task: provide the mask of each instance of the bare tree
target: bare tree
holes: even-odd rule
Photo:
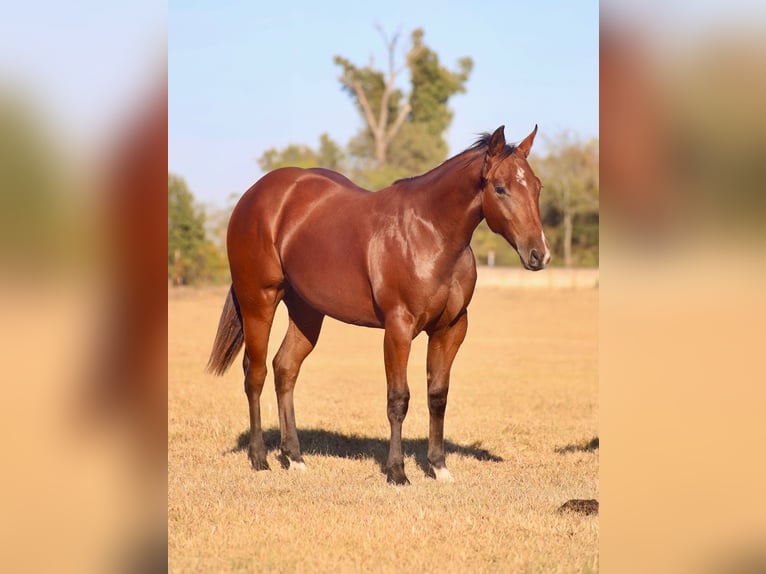
[[[358,68],[347,59],[336,55],[333,61],[343,69],[340,80],[346,90],[354,96],[373,138],[375,161],[381,166],[385,164],[388,147],[404,123],[411,110],[410,103],[403,101],[403,93],[393,85],[398,75],[406,68],[406,64],[397,68],[395,62],[396,45],[399,37],[399,31],[389,39],[380,25],[375,25],[381,36],[387,49],[388,63],[388,72],[373,70],[373,64],[363,68]]]

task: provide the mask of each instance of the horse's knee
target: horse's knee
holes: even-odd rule
[[[443,415],[446,409],[448,393],[448,386],[440,386],[436,387],[433,387],[428,390],[428,406],[431,414],[439,415]]]
[[[402,390],[388,390],[387,407],[389,420],[392,422],[402,422],[407,414],[410,395],[409,389]]]

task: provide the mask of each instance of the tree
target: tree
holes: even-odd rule
[[[341,69],[340,81],[342,89],[350,96],[365,125],[348,143],[345,151],[326,134],[322,134],[318,150],[302,144],[291,144],[280,150],[271,147],[257,160],[264,171],[286,166],[309,167],[316,166],[348,171],[355,182],[368,189],[379,189],[400,178],[421,173],[435,166],[446,158],[448,151],[444,135],[452,120],[453,114],[447,104],[453,95],[463,93],[474,62],[469,58],[460,58],[456,72],[441,66],[437,53],[424,44],[422,29],[413,30],[411,37],[412,45],[406,55],[405,63],[397,68],[396,53],[399,33],[390,38],[377,26],[386,48],[387,68],[383,70],[376,69],[374,61],[361,68],[342,56],[335,56],[334,61]],[[395,84],[404,70],[409,70],[410,89],[407,95]]]
[[[229,220],[232,212],[239,198],[239,194],[233,193],[228,196],[226,205],[222,207],[216,204],[207,204],[203,206],[205,221],[205,234],[209,247],[206,251],[206,270],[210,280],[218,284],[231,284],[231,277],[226,254],[226,243]]]
[[[331,139],[327,133],[321,133],[318,151],[306,145],[298,144],[290,144],[282,150],[271,148],[265,151],[257,161],[261,168],[265,171],[270,171],[278,168],[291,166],[304,168],[323,167],[336,170],[340,168],[344,158],[344,154],[341,146]]]
[[[345,155],[341,146],[331,139],[327,133],[320,134],[320,144],[317,156],[319,167],[323,167],[328,169],[337,170],[341,169],[342,164],[344,160]]]
[[[417,28],[412,34],[412,47],[407,56],[407,61],[410,72],[411,90],[409,98],[411,109],[410,117],[392,145],[392,163],[405,167],[416,173],[427,170],[446,158],[448,154],[448,147],[443,135],[451,124],[454,114],[448,107],[449,99],[456,94],[465,92],[465,86],[474,65],[471,58],[465,57],[458,60],[458,69],[454,72],[440,65],[438,54],[425,45],[423,41],[424,31]]]
[[[365,128],[349,143],[349,151],[364,168],[366,179],[377,180],[383,175],[412,175],[427,170],[446,158],[448,150],[443,135],[452,121],[453,113],[448,106],[449,99],[455,94],[463,92],[473,66],[472,60],[466,57],[459,60],[457,71],[451,71],[440,64],[437,54],[423,43],[423,29],[413,30],[411,37],[412,45],[407,54],[405,67],[395,68],[395,49],[399,34],[390,39],[378,28],[384,40],[388,56],[388,71],[375,70],[373,63],[365,67],[357,67],[341,56],[336,56],[335,61],[343,70],[340,80],[344,90],[351,96],[365,123]],[[409,70],[411,88],[406,101],[404,93],[393,84],[406,66]]]
[[[336,55],[333,61],[344,70],[339,79],[345,91],[351,96],[366,122],[368,132],[372,139],[374,151],[374,158],[378,166],[386,165],[386,156],[389,145],[405,121],[411,109],[411,105],[406,102],[402,103],[403,93],[393,85],[397,76],[403,71],[404,67],[395,68],[395,50],[398,39],[398,33],[389,39],[378,25],[377,27],[386,45],[388,60],[388,68],[386,72],[375,70],[372,63],[368,66],[359,68],[344,57]]]
[[[215,280],[225,265],[220,252],[206,237],[204,212],[195,205],[193,196],[184,179],[169,172],[168,177],[168,276],[176,287],[181,284],[192,284],[207,280]]]
[[[573,248],[577,243],[581,254],[579,263],[595,263],[597,258],[598,239],[599,179],[599,161],[598,140],[594,138],[584,143],[576,140],[569,133],[565,132],[548,142],[548,155],[539,161],[538,174],[543,182],[544,188],[541,195],[541,204],[544,220],[561,230],[556,242],[560,245],[565,266],[572,266],[574,262]],[[584,258],[583,254],[595,251],[590,257]]]

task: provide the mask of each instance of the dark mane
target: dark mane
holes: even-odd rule
[[[486,151],[492,134],[486,132],[479,135],[477,139],[472,145],[461,152],[443,161],[442,163],[423,174],[395,180],[392,185],[410,182],[425,177],[442,167],[446,164],[463,156],[469,154],[470,158],[465,159],[470,159],[474,157],[475,152]],[[507,143],[501,153],[502,160],[511,155],[516,150],[516,145],[509,145]]]
[[[481,134],[480,134],[475,143],[464,151],[475,150],[485,150],[488,146],[491,134],[486,132]],[[502,159],[504,159],[511,155],[516,149],[517,145],[506,144],[504,148],[501,153]]]

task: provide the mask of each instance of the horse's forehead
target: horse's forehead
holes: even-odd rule
[[[528,179],[531,176],[535,176],[527,161],[523,158],[519,157],[514,154],[510,154],[499,166],[499,174],[507,179],[515,179],[519,181]]]

